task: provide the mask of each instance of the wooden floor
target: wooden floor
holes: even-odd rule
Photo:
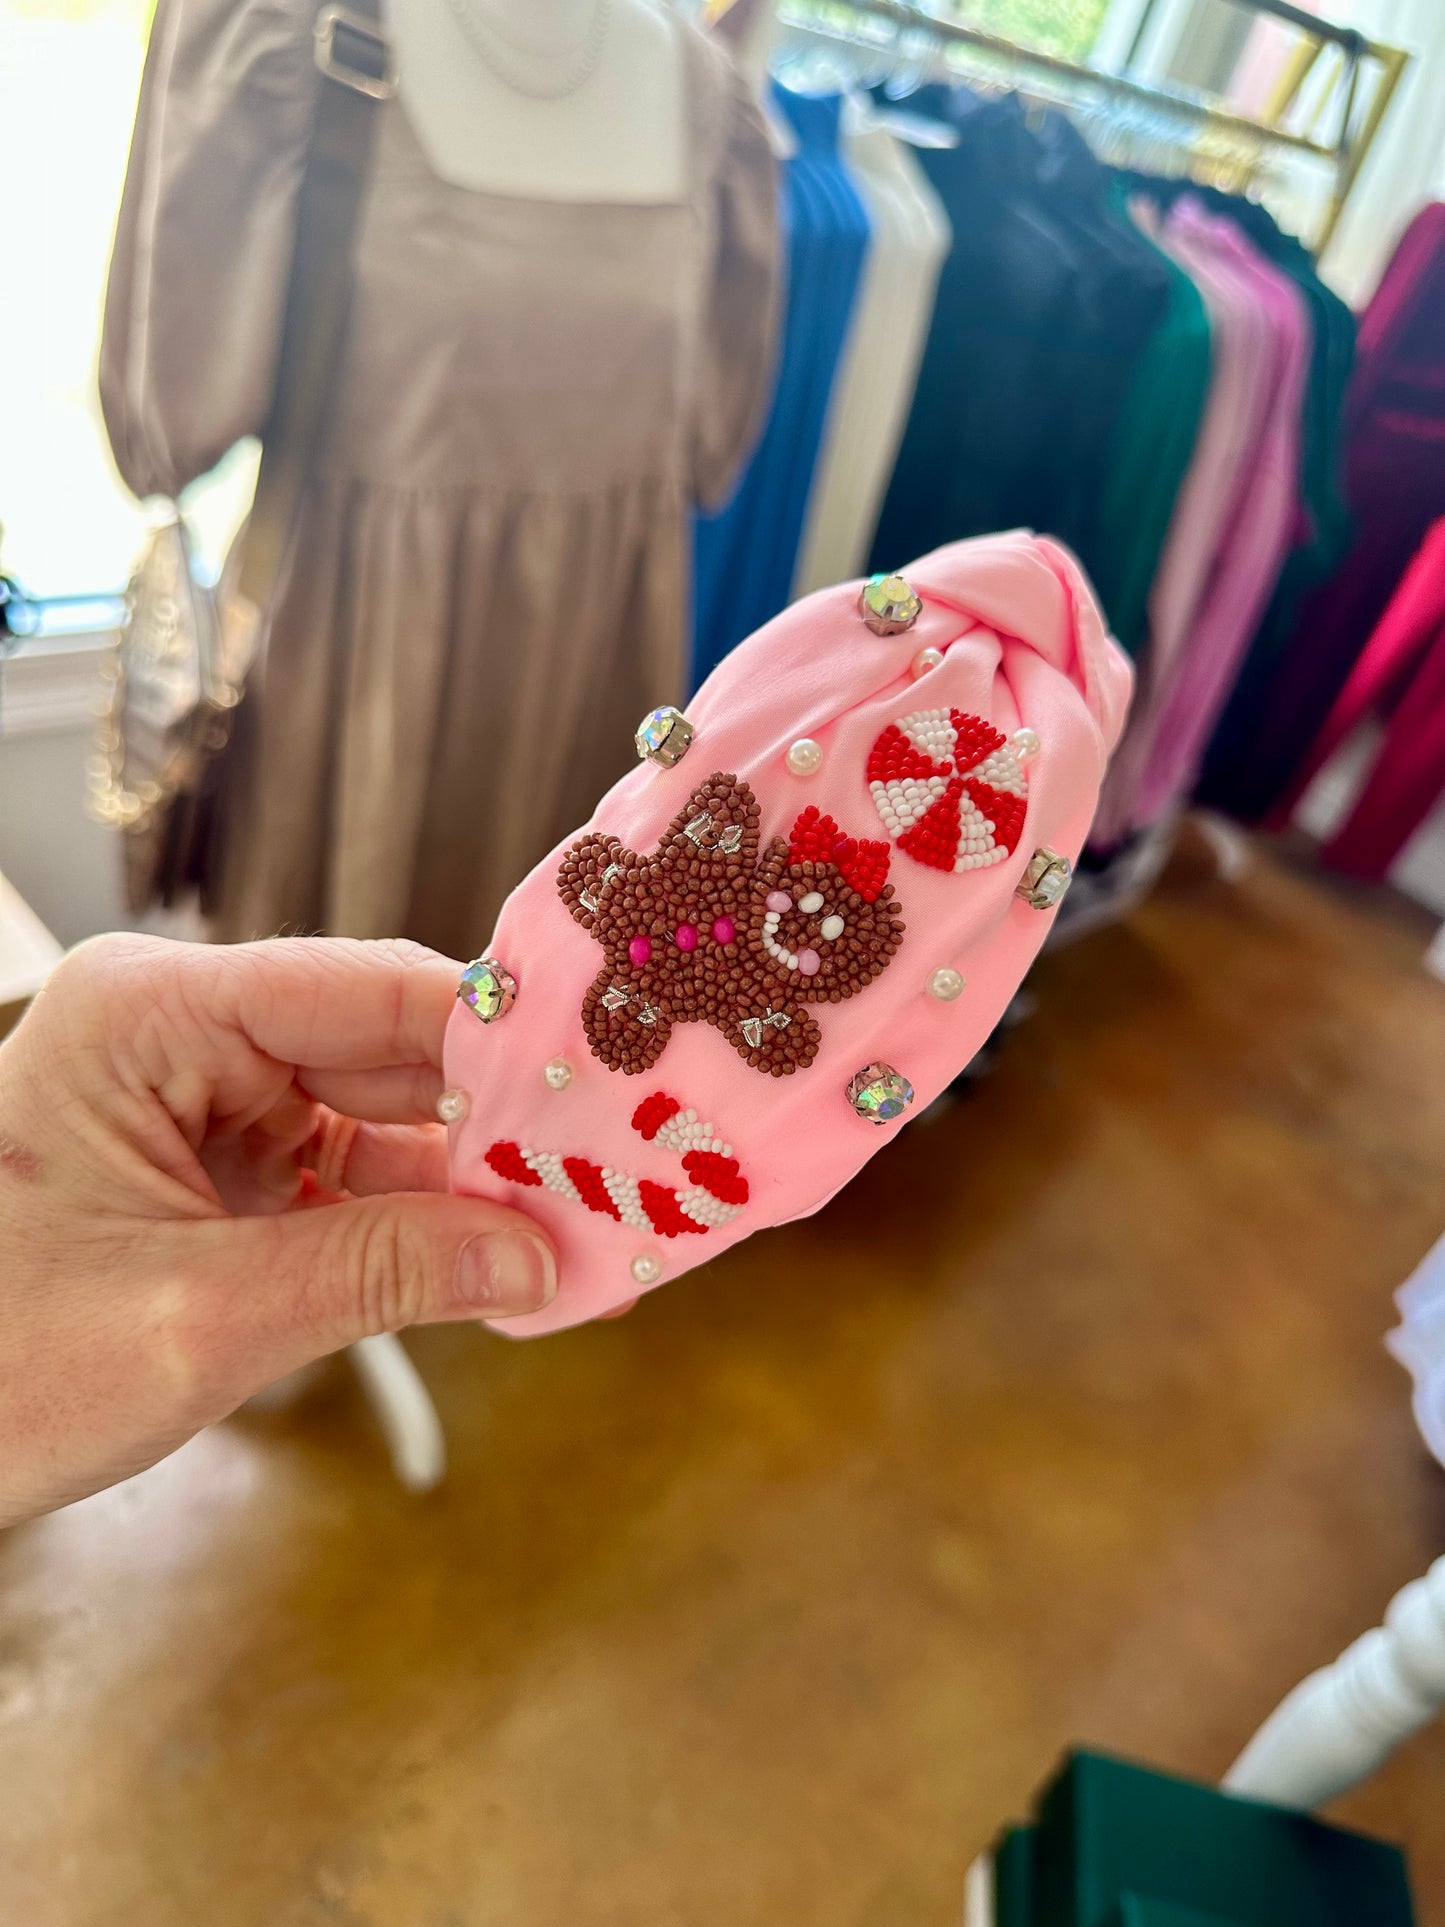
[[[420,1503],[394,1489],[356,1388],[338,1366],[297,1410],[230,1422],[142,1481],[0,1540],[0,1921],[22,1927],[954,1927],[965,1864],[1076,1739],[1214,1777],[1285,1687],[1372,1622],[1391,1592],[1445,1549],[1445,1484],[1413,1432],[1405,1377],[1380,1349],[1393,1290],[1445,1224],[1445,988],[1421,973],[1422,921],[1268,860],[1231,888],[1186,858],[1133,922],[1047,960],[1034,977],[1040,1008],[961,1110],[914,1126],[818,1221],[760,1238],[620,1322],[520,1346],[449,1328],[414,1338],[453,1442],[448,1486]],[[1408,1845],[1424,1922],[1445,1923],[1445,1725],[1415,1742],[1339,1815]]]

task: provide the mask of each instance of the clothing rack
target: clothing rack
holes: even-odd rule
[[[1179,88],[1084,65],[1040,49],[1026,47],[986,30],[902,0],[785,0],[778,17],[791,30],[876,54],[894,51],[905,32],[934,44],[950,72],[957,69],[949,55],[965,50],[996,64],[1017,84],[1024,77],[1034,84],[1028,91],[1081,88],[1112,101],[1130,102],[1188,123],[1256,155],[1267,148],[1329,162],[1335,171],[1332,195],[1314,240],[1317,250],[1328,242],[1411,57],[1408,53],[1307,14],[1283,0],[1231,0],[1234,4],[1298,27],[1305,38],[1288,64],[1264,117],[1256,119]],[[1341,64],[1329,96],[1309,117],[1317,126],[1325,107],[1339,97],[1338,130],[1332,141],[1284,124],[1328,47],[1340,50]],[[1374,82],[1364,109],[1359,106],[1361,68],[1368,61]],[[886,40],[870,29],[879,24],[893,28]],[[1240,186],[1253,175],[1253,158],[1246,163]],[[1217,154],[1201,155],[1217,166]],[[1140,46],[1137,33],[1130,62]]]

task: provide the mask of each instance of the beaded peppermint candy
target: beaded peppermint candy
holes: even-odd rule
[[[511,1141],[494,1142],[485,1153],[487,1163],[500,1177],[524,1186],[543,1187],[623,1224],[667,1238],[704,1233],[738,1218],[749,1199],[749,1187],[729,1144],[722,1141],[713,1126],[663,1092],[645,1098],[632,1117],[632,1127],[646,1140],[678,1154],[691,1184],[683,1191],[582,1158],[526,1148]]]
[[[614,838],[592,832],[573,845],[563,860],[557,887],[572,916],[600,940],[606,961],[583,1001],[583,1025],[594,1055],[608,1068],[637,1076],[656,1065],[677,1022],[704,1022],[718,1028],[751,1067],[777,1077],[811,1065],[821,1042],[821,1029],[808,1006],[850,999],[882,973],[898,948],[904,929],[888,875],[888,845],[847,838],[833,820],[811,806],[799,815],[789,836],[760,846],[760,808],[749,785],[733,775],[716,773],[694,791],[651,855],[635,855]]]
[[[924,865],[958,873],[1004,862],[1021,839],[1027,808],[1028,785],[1021,759],[1037,741],[1032,732],[1018,732],[1032,741],[1011,740],[983,718],[952,708],[917,711],[888,726],[875,741],[866,764],[866,778],[882,821],[899,848]]]

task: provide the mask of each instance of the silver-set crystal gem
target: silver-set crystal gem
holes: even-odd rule
[[[885,573],[871,576],[860,591],[858,606],[859,611],[867,627],[878,635],[888,636],[900,633],[912,627],[922,609],[922,601],[905,577],[898,574]]]
[[[490,1024],[505,1015],[515,1003],[517,992],[517,981],[497,959],[485,958],[476,960],[469,964],[463,974],[458,992],[459,999],[484,1023]]]
[[[909,1080],[887,1063],[873,1062],[855,1074],[847,1086],[848,1101],[858,1116],[880,1126],[894,1121],[904,1113],[913,1102],[914,1090]]]
[[[652,710],[638,727],[635,738],[639,758],[666,768],[672,767],[679,763],[691,747],[695,732],[683,714],[675,708],[668,706]]]
[[[1067,858],[1045,847],[1035,851],[1014,893],[1034,909],[1043,910],[1053,909],[1061,900],[1072,882],[1072,866]]]

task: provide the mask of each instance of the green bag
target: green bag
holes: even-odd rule
[[[1070,1756],[1039,1802],[1037,1822],[1005,1833],[994,1852],[995,1927],[1414,1927],[1404,1858],[1397,1848],[1290,1810],[1252,1801],[1105,1756],[1077,1752]]]

